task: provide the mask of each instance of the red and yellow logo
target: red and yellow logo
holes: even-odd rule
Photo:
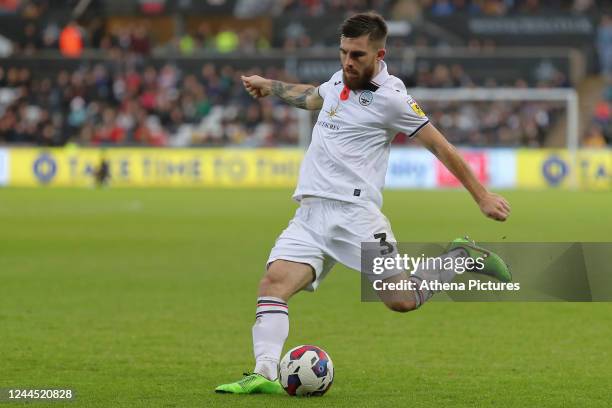
[[[417,102],[412,99],[409,99],[409,104],[413,111],[420,117],[425,117],[426,115],[424,111],[422,109],[418,104]]]

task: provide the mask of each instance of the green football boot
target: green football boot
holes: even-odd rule
[[[253,374],[244,373],[244,378],[238,381],[231,383],[219,385],[215,390],[215,392],[220,393],[243,394],[286,394],[278,379],[274,381],[269,380],[260,374],[252,373]]]
[[[512,282],[512,276],[508,267],[502,259],[496,254],[481,247],[477,246],[473,240],[466,236],[467,237],[454,239],[450,244],[448,250],[460,248],[465,250],[471,258],[475,259],[479,257],[483,258],[484,267],[482,270],[474,269],[469,272],[472,272],[487,275],[493,277],[502,282]]]

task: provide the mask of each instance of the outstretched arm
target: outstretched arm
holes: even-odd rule
[[[272,94],[277,96],[287,103],[298,108],[312,110],[320,110],[323,104],[323,100],[319,94],[315,86],[303,84],[290,84],[283,82],[264,78],[255,75],[247,77],[241,76],[244,86],[251,96],[258,98],[265,97]]]
[[[489,192],[478,180],[471,169],[453,145],[449,143],[445,137],[431,124],[427,124],[418,132],[416,136],[428,150],[430,150],[463,185],[470,193],[479,206],[481,211],[488,217],[500,221],[505,221],[510,213],[510,207],[506,199],[499,195]]]

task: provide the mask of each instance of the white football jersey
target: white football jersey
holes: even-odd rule
[[[318,90],[324,102],[312,133],[312,140],[302,163],[297,187],[292,198],[299,201],[305,196],[313,196],[351,202],[370,201],[380,208],[382,204],[382,194],[388,163],[391,141],[400,131],[411,137],[430,121],[411,96],[407,94],[406,88],[400,79],[388,74],[386,64],[381,60],[380,72],[370,81],[368,89],[351,91],[343,85],[342,70],[336,72],[329,81],[321,85]]]

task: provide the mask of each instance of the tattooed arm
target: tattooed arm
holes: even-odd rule
[[[313,110],[321,108],[323,100],[315,87],[311,85],[289,84],[279,81],[272,81],[271,88],[272,93],[291,105],[303,109],[308,109]]]
[[[298,108],[312,110],[320,110],[323,104],[323,100],[319,94],[317,88],[311,85],[295,84],[290,84],[279,81],[271,80],[254,75],[255,76],[242,77],[243,84],[247,91],[255,98],[261,98],[272,94],[277,96],[287,103]]]

